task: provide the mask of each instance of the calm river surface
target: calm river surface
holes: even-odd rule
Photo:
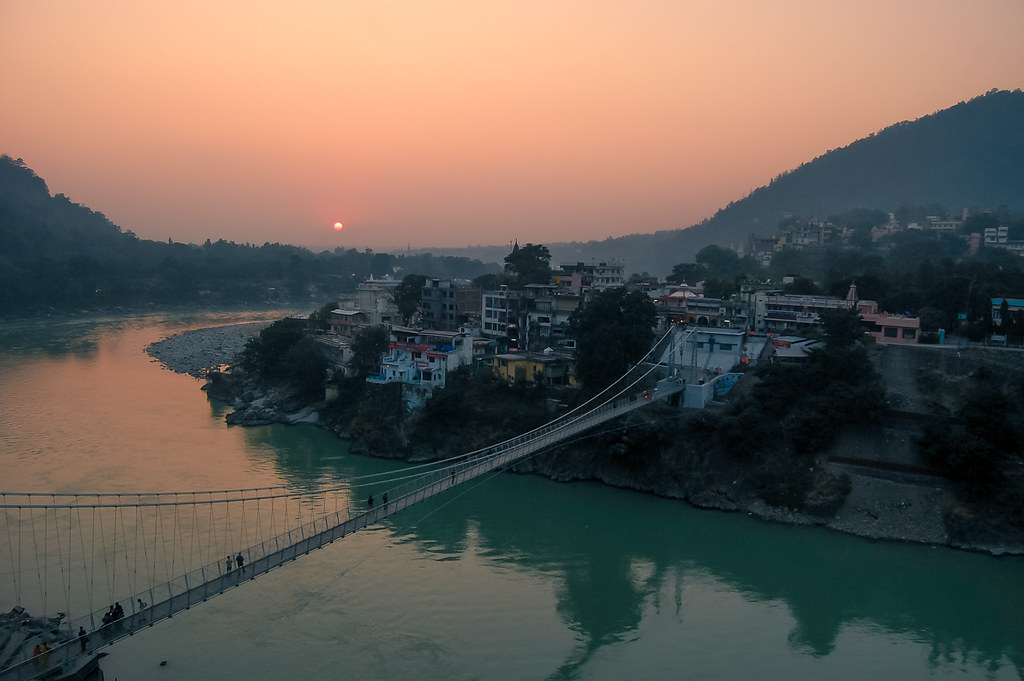
[[[488,680],[573,679],[1021,679],[1024,668],[1024,560],[962,553],[940,548],[869,542],[814,529],[781,526],[592,484],[557,484],[542,478],[505,474],[467,490],[424,503],[257,579],[109,648],[103,664],[108,680],[133,681],[147,679],[475,679]],[[343,442],[313,427],[228,428],[224,423],[225,407],[208,401],[197,380],[165,370],[144,353],[145,345],[180,330],[269,317],[263,312],[15,322],[0,328],[0,491],[115,492],[227,489],[345,479],[401,465],[349,455]],[[13,607],[13,596],[0,589],[0,611]],[[0,573],[10,571],[9,558],[0,555]]]

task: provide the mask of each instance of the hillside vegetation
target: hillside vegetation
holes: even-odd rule
[[[26,315],[67,311],[188,305],[293,304],[304,306],[355,288],[357,284],[371,277],[398,276],[413,272],[434,276],[471,278],[496,271],[498,267],[461,257],[434,257],[429,254],[404,256],[345,249],[315,253],[303,248],[280,244],[240,244],[223,240],[198,245],[144,240],[112,223],[102,214],[74,202],[62,194],[51,196],[47,186],[22,160],[0,155],[0,315]]]
[[[713,217],[693,227],[634,234],[598,241],[548,244],[555,263],[597,260],[624,260],[628,272],[665,276],[677,262],[691,261],[703,247],[713,244],[736,248],[752,234],[772,235],[780,221],[790,215],[823,219],[855,209],[874,209],[892,213],[904,206],[925,206],[959,216],[963,208],[1018,211],[1024,208],[1024,91],[994,91],[913,121],[897,123],[842,148],[831,150],[793,170],[781,173],[764,186],[718,210]],[[479,248],[470,250],[448,249],[434,252],[482,257],[493,256],[490,250]]]

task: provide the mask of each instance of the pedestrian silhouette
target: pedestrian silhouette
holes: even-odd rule
[[[241,553],[239,553],[236,557],[236,563],[240,571],[243,568],[244,564],[244,559]]]
[[[368,508],[372,508],[374,504],[374,499],[372,495],[370,495],[367,500]]]

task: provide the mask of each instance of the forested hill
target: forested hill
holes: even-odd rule
[[[497,263],[486,264],[463,257],[435,257],[429,254],[403,256],[351,249],[314,253],[306,249],[277,243],[258,246],[221,240],[200,245],[143,240],[113,224],[103,214],[76,203],[61,194],[52,197],[45,182],[21,160],[0,155],[0,316],[156,306],[189,306],[286,304],[311,311],[370,277],[417,275],[470,278],[499,270]]]
[[[927,206],[938,205],[959,215],[963,207],[995,209],[1003,205],[1011,209],[1024,208],[1024,91],[995,91],[911,122],[899,123],[845,147],[827,153],[779,177],[741,201],[728,205],[706,223],[693,228],[695,234],[707,233],[731,241],[744,238],[753,226],[760,233],[769,233],[786,213],[823,219],[857,207],[890,211],[905,205]]]
[[[719,210],[711,219],[687,229],[668,230],[585,243],[548,243],[554,261],[624,259],[628,273],[646,271],[663,277],[679,262],[692,262],[697,252],[706,245],[739,246],[752,233],[772,235],[785,215],[824,219],[855,208],[878,209],[889,213],[904,206],[939,207],[958,217],[964,207],[994,210],[1002,206],[1012,210],[1024,209],[1024,91],[995,91],[911,122],[901,122],[842,148],[831,151],[775,178],[771,183]]]

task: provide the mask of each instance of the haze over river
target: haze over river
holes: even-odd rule
[[[102,664],[109,680],[362,679],[373,680],[714,679],[1021,679],[1024,672],[1024,559],[973,554],[926,546],[871,542],[818,529],[770,524],[742,515],[697,510],[683,503],[590,484],[558,484],[539,477],[505,474],[423,503],[109,647]],[[209,402],[196,379],[169,371],[144,353],[147,344],[186,329],[279,317],[250,312],[17,321],[0,328],[0,491],[120,492],[230,489],[348,479],[405,465],[350,455],[344,442],[312,426],[227,427],[227,406]],[[10,610],[14,598],[0,581],[0,610]],[[0,576],[11,570],[10,557],[0,555]]]

